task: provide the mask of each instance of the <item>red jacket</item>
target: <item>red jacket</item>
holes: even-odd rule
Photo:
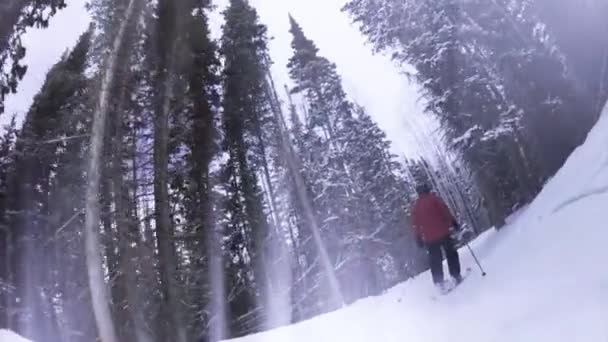
[[[417,236],[421,238],[424,242],[431,243],[437,242],[449,236],[450,234],[450,228],[454,225],[455,220],[449,209],[443,201],[438,196],[429,193],[421,195],[416,202],[412,211],[413,228]]]

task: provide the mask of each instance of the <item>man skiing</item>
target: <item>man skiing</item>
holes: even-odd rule
[[[418,247],[427,249],[429,257],[432,276],[434,284],[442,291],[447,291],[450,284],[445,282],[442,262],[443,260],[442,249],[446,257],[450,274],[452,277],[455,285],[459,284],[462,280],[461,269],[458,252],[455,247],[450,234],[452,228],[459,230],[460,228],[446,204],[437,196],[431,192],[430,186],[426,184],[420,184],[417,188],[418,198],[415,203],[412,212],[413,229],[415,231]]]

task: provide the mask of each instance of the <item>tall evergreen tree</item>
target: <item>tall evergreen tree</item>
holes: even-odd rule
[[[119,335],[116,329],[115,321],[112,316],[110,296],[104,270],[109,269],[111,273],[116,271],[115,247],[105,249],[106,256],[103,252],[99,228],[101,220],[106,235],[110,236],[111,222],[109,215],[102,215],[102,210],[110,207],[108,187],[110,179],[106,174],[102,181],[102,173],[108,169],[104,167],[107,160],[108,143],[112,141],[108,134],[108,119],[111,110],[115,110],[117,104],[112,96],[121,91],[124,84],[119,76],[121,63],[127,63],[129,55],[124,53],[130,49],[134,43],[126,32],[133,27],[140,17],[144,2],[137,0],[120,1],[99,0],[91,4],[95,20],[100,26],[103,38],[97,40],[94,59],[98,68],[99,86],[92,117],[89,157],[88,159],[84,232],[84,237],[89,286],[91,291],[93,308],[98,333],[101,340],[111,342],[117,341]],[[120,168],[117,156],[113,161],[113,167]],[[122,128],[120,120],[118,124],[111,126]],[[110,180],[121,182],[118,177]],[[122,189],[119,189],[120,196],[123,196]],[[118,103],[119,109],[121,104],[119,99]],[[107,205],[103,209],[102,204]]]
[[[14,115],[9,125],[5,126],[5,131],[0,140],[0,240],[0,257],[2,261],[0,264],[0,326],[3,328],[9,328],[11,321],[11,316],[8,310],[13,305],[12,300],[15,290],[12,286],[14,277],[11,260],[12,248],[11,244],[13,240],[10,233],[8,213],[8,209],[10,204],[9,191],[9,177],[15,172],[11,169],[14,165],[13,161],[15,144],[17,137],[18,131],[16,127],[16,118]]]
[[[366,244],[363,249],[370,262],[378,263],[374,268],[381,273],[375,275],[379,283],[362,295],[368,295],[389,287],[397,281],[401,281],[416,274],[426,266],[425,259],[414,245],[415,239],[410,228],[407,206],[411,199],[411,190],[401,164],[396,161],[396,157],[390,151],[390,143],[385,134],[362,107],[356,105],[357,124],[353,128],[348,137],[348,148],[345,156],[353,163],[355,172],[354,176],[362,194],[361,205],[358,210],[362,212],[368,211],[372,212],[371,221],[365,223],[374,228],[373,233],[365,237],[362,242]]]
[[[407,189],[402,172],[389,151],[389,144],[384,135],[363,109],[352,104],[347,98],[334,64],[319,55],[315,44],[306,37],[297,22],[290,17],[294,54],[289,63],[290,74],[296,85],[292,92],[302,93],[309,108],[305,134],[298,133],[298,118],[294,118],[294,129],[304,142],[299,143],[305,167],[304,173],[308,181],[317,213],[323,225],[322,229],[332,257],[346,300],[351,301],[378,291],[397,279],[402,279],[406,276],[401,266],[406,261],[405,253],[386,253],[383,244],[395,238],[407,235],[405,198],[407,198]],[[358,275],[361,281],[351,282]]]
[[[211,339],[217,338],[199,322],[219,321],[218,302],[221,298],[215,298],[212,277],[222,278],[220,274],[211,272],[213,263],[217,263],[216,248],[220,243],[213,232],[217,229],[213,190],[214,183],[211,165],[219,150],[216,117],[219,106],[219,60],[217,54],[218,48],[215,42],[211,40],[207,12],[211,5],[209,1],[189,1],[186,13],[192,13],[185,18],[185,34],[183,50],[184,57],[179,72],[185,80],[184,109],[177,130],[182,133],[176,135],[176,141],[184,147],[184,170],[175,178],[174,182],[183,194],[182,207],[183,207],[185,244],[183,253],[187,253],[189,261],[184,269],[183,276],[186,290],[185,299],[191,309],[188,316],[189,340],[204,337]]]
[[[224,140],[223,147],[228,159],[224,166],[223,177],[228,204],[224,213],[227,220],[225,231],[230,236],[228,248],[229,275],[227,280],[230,291],[236,294],[236,298],[228,301],[233,321],[232,333],[238,335],[251,328],[247,322],[239,322],[241,317],[256,309],[261,310],[265,309],[265,301],[270,296],[271,278],[269,266],[271,261],[268,255],[268,241],[273,233],[272,224],[268,219],[273,209],[272,203],[263,200],[262,179],[268,184],[270,176],[268,142],[265,135],[273,120],[268,101],[265,95],[267,50],[266,27],[260,23],[256,11],[244,0],[232,0],[224,14],[226,22],[223,28],[221,51],[224,60],[223,83],[223,116]],[[264,324],[258,312],[254,326]],[[257,168],[261,170],[260,174],[256,173]]]
[[[353,234],[362,233],[360,226],[355,226],[354,218],[348,213],[356,213],[352,208],[355,203],[352,196],[346,160],[343,155],[345,143],[341,138],[352,118],[352,106],[347,100],[341,84],[341,80],[336,70],[336,66],[323,57],[318,56],[318,50],[314,43],[306,37],[294,18],[290,16],[291,30],[293,37],[292,46],[294,54],[290,59],[288,66],[291,78],[296,83],[292,93],[302,93],[306,99],[306,104],[309,109],[306,124],[306,131],[303,136],[304,142],[297,143],[302,149],[303,171],[316,213],[333,268],[338,271],[341,264],[343,277],[354,270],[347,270],[343,265],[354,266],[343,260],[354,261],[358,252],[353,245],[349,251],[345,246],[341,246],[341,238],[346,236],[349,232]],[[329,284],[324,282],[325,278],[315,274],[315,281],[309,285],[317,291],[315,301],[329,293]],[[315,250],[314,241],[311,237],[312,232],[303,230],[301,239],[307,242],[306,249]],[[314,259],[307,262],[309,268],[314,264]],[[312,256],[317,254],[313,252],[308,252]]]
[[[159,2],[157,9],[157,16],[158,20],[154,40],[156,50],[155,57],[156,77],[154,81],[155,98],[154,105],[154,197],[155,224],[158,249],[161,297],[159,326],[162,340],[166,340],[173,336],[177,342],[185,342],[187,338],[186,326],[182,316],[183,308],[180,301],[182,294],[178,282],[179,258],[176,244],[175,223],[172,218],[171,209],[171,197],[169,189],[170,179],[170,126],[175,108],[172,104],[174,100],[178,83],[179,58],[174,51],[181,51],[183,44],[183,26],[186,22],[182,19],[188,14],[187,3],[164,0]]]
[[[143,312],[143,304],[138,295],[138,287],[137,266],[140,255],[139,220],[138,216],[136,162],[133,155],[137,148],[138,140],[136,133],[142,119],[142,106],[134,95],[140,86],[144,65],[141,56],[143,32],[149,25],[143,3],[136,3],[133,17],[127,24],[122,43],[133,48],[118,50],[115,84],[110,90],[112,99],[110,105],[108,129],[104,144],[106,162],[104,166],[102,212],[105,244],[114,249],[111,253],[108,248],[107,260],[108,270],[111,278],[110,291],[113,307],[113,316],[116,320],[118,339],[129,340],[145,341],[149,339]],[[106,37],[97,37],[97,47],[104,46]],[[119,11],[113,19],[122,18]],[[101,27],[110,28],[102,22]]]
[[[58,312],[51,299],[65,292],[67,288],[61,288],[56,273],[66,277],[63,267],[71,264],[63,264],[59,253],[65,246],[54,236],[64,229],[61,224],[74,224],[69,218],[78,218],[82,210],[78,205],[82,198],[68,205],[61,196],[61,188],[82,185],[82,176],[68,180],[57,173],[67,167],[75,167],[74,163],[80,161],[74,156],[68,156],[66,148],[72,147],[68,137],[75,133],[73,125],[67,124],[75,122],[73,116],[85,114],[78,111],[78,101],[85,100],[82,96],[87,84],[84,74],[92,32],[91,28],[79,41],[75,48],[50,70],[46,81],[26,117],[22,132],[16,144],[14,171],[10,176],[9,192],[11,199],[9,206],[12,214],[8,218],[12,228],[11,236],[14,284],[18,290],[18,317],[10,317],[13,327],[34,338],[55,340],[60,338]],[[81,256],[83,251],[78,249],[73,252]]]

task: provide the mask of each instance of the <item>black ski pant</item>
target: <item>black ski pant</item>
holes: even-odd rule
[[[430,265],[433,281],[436,285],[444,281],[443,263],[443,259],[442,250],[447,260],[450,275],[455,278],[459,278],[461,275],[461,269],[458,251],[456,249],[453,241],[451,237],[448,237],[437,242],[426,244],[430,261]]]

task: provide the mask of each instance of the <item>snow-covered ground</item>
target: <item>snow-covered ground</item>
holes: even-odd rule
[[[0,330],[0,342],[32,342],[20,336],[13,332],[7,330],[1,329]]]
[[[489,274],[484,278],[476,271],[474,262],[466,250],[460,251],[464,266],[473,268],[474,272],[462,285],[447,296],[433,300],[434,292],[428,272],[395,287],[382,296],[362,300],[347,308],[292,326],[236,340],[240,342],[401,342],[405,341],[426,342],[431,341],[444,342],[583,341],[608,342],[608,108],[607,106],[600,121],[590,134],[586,143],[574,152],[562,169],[546,186],[533,203],[502,230],[487,232],[472,244]]]

